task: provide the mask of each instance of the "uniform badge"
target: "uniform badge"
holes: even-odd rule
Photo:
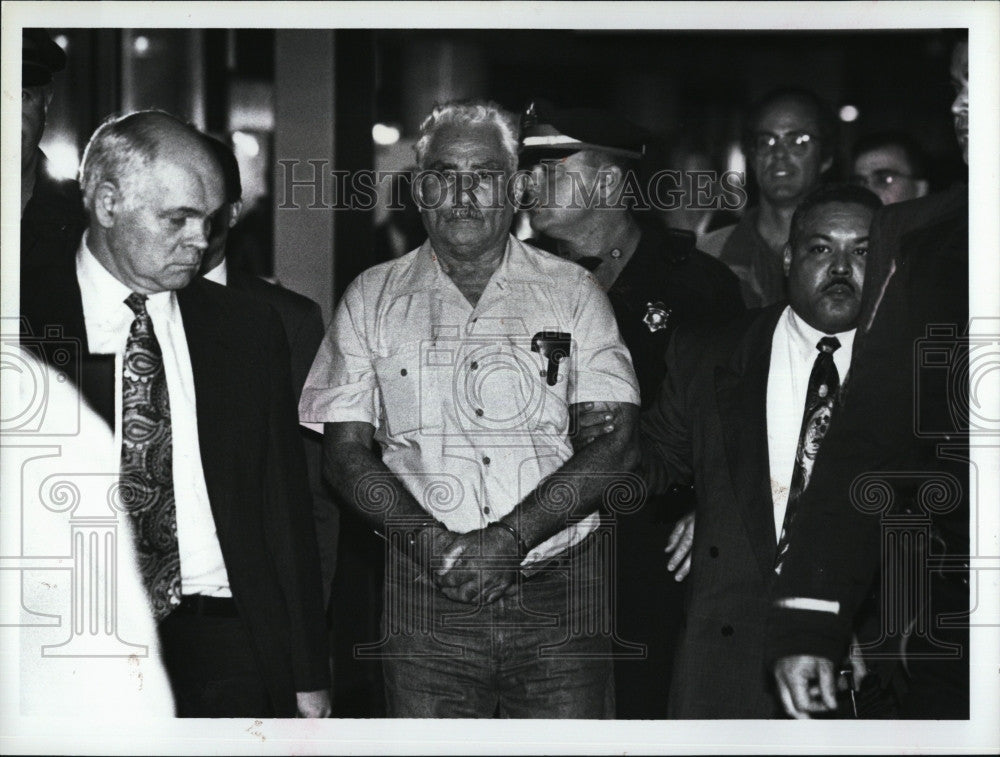
[[[665,306],[663,302],[657,301],[647,303],[647,310],[645,315],[643,321],[649,329],[651,333],[666,329],[672,311]]]

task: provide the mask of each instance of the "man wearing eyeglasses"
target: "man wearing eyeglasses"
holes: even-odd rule
[[[768,306],[784,298],[785,279],[782,267],[782,251],[788,239],[792,215],[803,198],[821,182],[822,175],[832,166],[836,137],[836,122],[827,105],[813,92],[797,89],[780,89],[766,95],[752,111],[744,137],[744,150],[754,175],[759,196],[758,204],[746,212],[738,224],[704,235],[700,246],[726,264],[740,278],[743,297],[748,307]]]
[[[851,183],[866,187],[878,195],[885,206],[925,196],[929,190],[929,183],[926,177],[926,163],[923,150],[910,135],[903,132],[885,132],[870,135],[859,140],[854,147]]]

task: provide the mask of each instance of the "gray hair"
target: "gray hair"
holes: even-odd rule
[[[127,204],[134,201],[134,193],[129,190],[132,184],[159,155],[164,122],[194,131],[191,127],[164,111],[149,110],[131,113],[123,116],[111,116],[100,125],[91,137],[85,149],[79,173],[79,178],[85,209],[93,211],[94,196],[99,185],[106,182],[113,184],[123,195]]]
[[[519,127],[517,117],[494,102],[483,100],[462,100],[436,105],[431,113],[422,123],[420,129],[420,138],[414,147],[418,168],[425,169],[424,161],[431,141],[435,133],[445,125],[473,126],[483,124],[493,126],[498,131],[504,151],[507,155],[508,168],[513,172],[517,167],[519,139]]]

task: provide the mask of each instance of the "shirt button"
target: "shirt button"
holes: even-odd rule
[[[719,554],[719,549],[715,546],[711,546],[709,550],[709,553],[712,558],[717,558]]]
[[[407,370],[408,369],[405,368],[401,369],[400,374],[402,376],[406,376],[407,374]]]
[[[727,624],[722,627],[721,632],[724,637],[729,637],[733,635],[734,631],[733,627]]]
[[[475,414],[480,417],[481,417],[485,414],[484,413],[483,409],[479,408],[475,409]]]
[[[471,370],[476,370],[478,367],[478,362],[474,361],[472,361],[470,365]]]
[[[489,507],[488,506],[484,506],[483,509],[483,513],[488,515],[491,512]]]
[[[483,456],[482,461],[484,465],[488,465],[490,464],[491,460],[488,456]]]

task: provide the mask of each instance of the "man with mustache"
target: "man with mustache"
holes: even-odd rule
[[[867,259],[869,224],[881,201],[868,190],[850,185],[819,188],[805,198],[793,216],[782,263],[787,276],[788,302],[756,310],[721,328],[677,332],[666,354],[668,370],[654,406],[641,416],[642,471],[653,492],[678,484],[694,484],[697,502],[687,609],[670,686],[670,716],[680,719],[777,717],[781,711],[765,668],[765,629],[771,593],[788,542],[786,528],[795,515],[797,499],[807,487],[818,447],[836,409],[837,390],[848,374]]]
[[[387,539],[384,638],[357,653],[382,659],[390,717],[485,717],[600,718],[614,715],[611,635],[606,628],[607,531],[599,528],[598,508],[608,491],[637,460],[634,437],[639,400],[637,381],[607,298],[582,267],[519,242],[508,230],[526,177],[517,174],[518,126],[512,115],[490,102],[442,104],[424,121],[417,146],[417,189],[428,240],[410,254],[364,271],[346,290],[314,363],[300,401],[300,419],[325,423],[325,471],[341,497]],[[569,435],[571,415],[585,402],[607,402],[618,421],[617,430],[574,454]]]
[[[859,607],[872,580],[892,578],[883,588],[881,636],[861,651],[881,660],[879,673],[887,689],[898,697],[899,717],[944,719],[969,718],[970,507],[968,445],[975,426],[969,415],[969,377],[976,375],[976,357],[970,346],[968,232],[968,186],[963,182],[944,192],[889,206],[877,214],[872,226],[872,257],[859,331],[857,357],[843,407],[827,438],[792,537],[787,566],[776,586],[768,653],[788,715],[803,719],[827,712],[835,706],[834,664],[847,647]],[[968,163],[968,41],[964,34],[954,46],[950,71],[955,94],[951,109],[962,158]],[[893,551],[894,544],[883,537],[883,528],[912,519],[928,531],[930,544],[925,551]],[[868,507],[858,483],[866,481],[889,495],[890,509]],[[935,501],[920,492],[925,487],[948,493]],[[899,535],[919,541],[919,531]],[[921,349],[930,342],[934,353]]]
[[[836,144],[836,121],[827,104],[811,91],[799,89],[780,89],[767,94],[752,111],[743,140],[743,147],[756,182],[759,198],[758,204],[746,212],[737,224],[705,235],[699,242],[701,249],[725,263],[740,278],[743,297],[748,307],[767,306],[785,298],[782,252],[788,238],[792,215],[803,198],[821,182],[823,174],[831,168]]]

